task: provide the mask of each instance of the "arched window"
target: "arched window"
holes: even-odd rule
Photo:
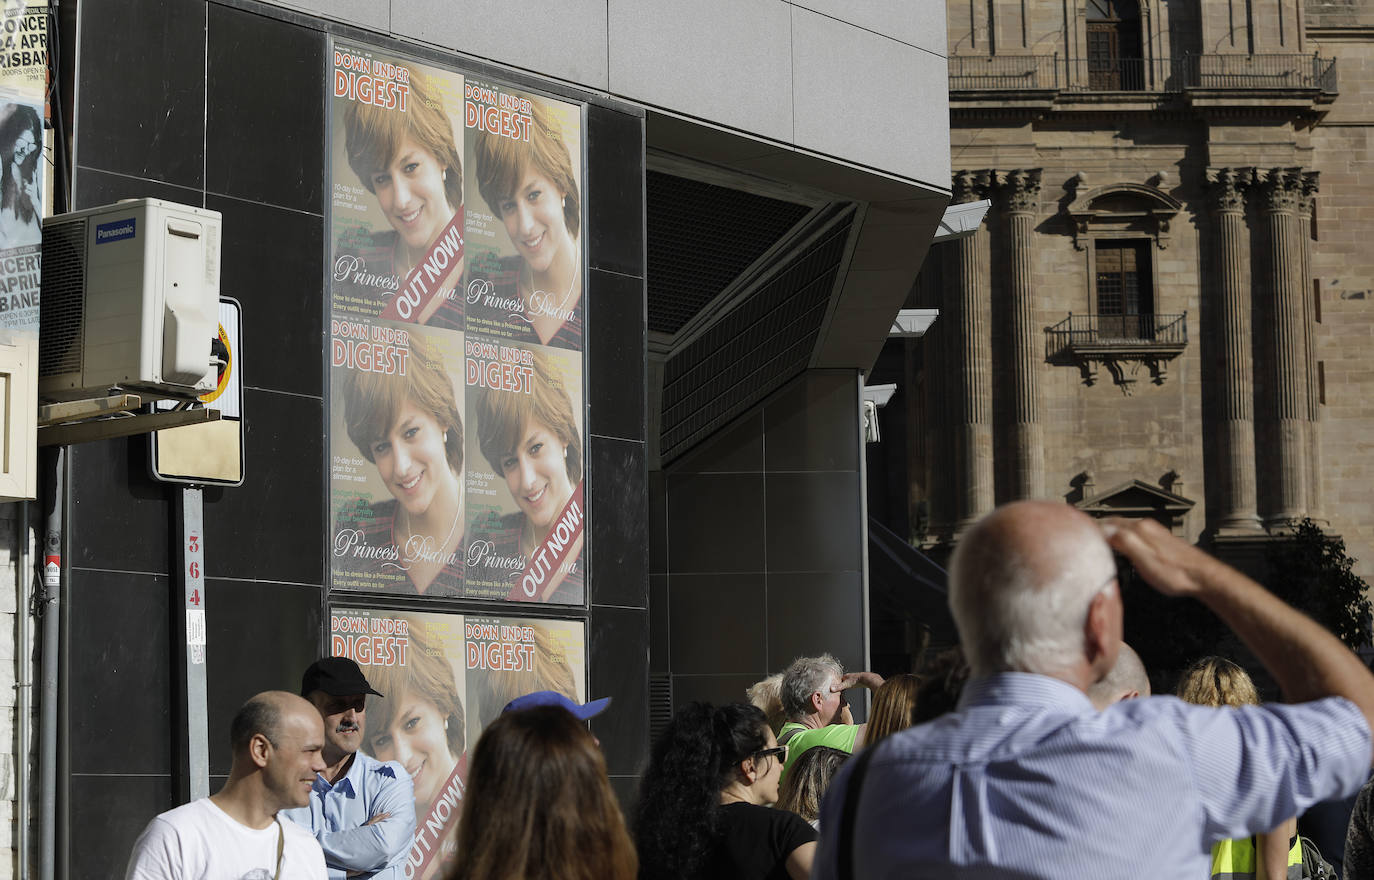
[[[1087,0],[1087,52],[1089,89],[1106,91],[1139,90],[1144,88],[1142,43],[1139,4],[1134,0]]]

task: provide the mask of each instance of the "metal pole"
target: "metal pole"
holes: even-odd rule
[[[17,728],[16,783],[16,839],[17,861],[20,877],[30,877],[29,853],[30,815],[30,753],[32,662],[30,640],[30,628],[32,621],[32,577],[29,537],[29,505],[27,501],[20,501],[18,527],[19,566],[17,572],[16,622],[18,630],[17,638],[16,723]]]
[[[41,599],[39,605],[42,621],[41,661],[39,786],[41,834],[40,847],[40,880],[53,880],[56,866],[58,697],[60,624],[59,618],[62,572],[62,554],[66,483],[66,447],[58,446],[45,458],[52,463],[48,483],[50,491],[45,494],[44,562]]]
[[[177,653],[179,672],[177,687],[175,730],[178,758],[178,791],[182,803],[209,796],[208,736],[207,732],[206,637],[203,507],[203,490],[199,487],[184,487],[174,491],[174,506],[181,525],[181,539],[178,551],[179,573],[172,579],[172,644],[183,646]]]

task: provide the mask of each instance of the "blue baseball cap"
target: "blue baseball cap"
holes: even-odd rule
[[[560,706],[581,720],[587,720],[598,715],[609,706],[611,699],[608,697],[590,701],[585,704],[578,704],[564,695],[554,691],[545,690],[535,692],[518,697],[511,701],[503,708],[503,712],[517,711],[538,706]]]

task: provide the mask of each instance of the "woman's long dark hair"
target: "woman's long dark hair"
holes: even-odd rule
[[[767,746],[768,726],[765,714],[752,704],[736,703],[715,707],[708,703],[692,703],[678,711],[653,746],[650,763],[643,777],[636,810],[635,831],[640,860],[640,880],[664,880],[694,876],[710,852],[716,832],[716,810],[722,789],[736,779],[740,763]]]
[[[543,880],[632,880],[636,873],[635,853],[617,801],[609,782],[602,752],[585,725],[561,707],[542,706],[501,714],[483,733],[473,750],[457,838],[459,855],[447,880],[506,880],[510,878],[539,878]]]

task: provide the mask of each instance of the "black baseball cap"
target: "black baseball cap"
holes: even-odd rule
[[[380,697],[385,696],[372,688],[359,667],[353,660],[343,657],[325,657],[311,664],[302,676],[300,696],[307,697],[313,692],[318,690],[332,696],[347,696],[369,693]]]

